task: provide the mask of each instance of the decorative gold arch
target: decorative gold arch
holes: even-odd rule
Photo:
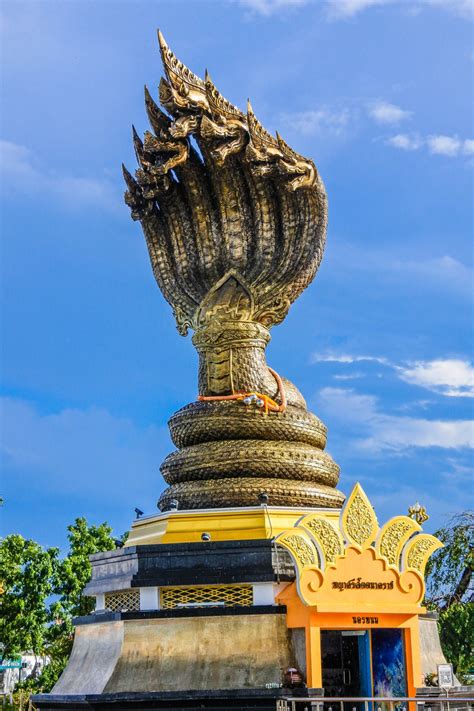
[[[373,506],[358,482],[341,511],[339,526],[317,514],[304,515],[294,526],[278,536],[276,542],[287,549],[293,558],[297,571],[297,586],[299,597],[306,605],[315,606],[320,610],[353,609],[355,604],[358,609],[370,608],[378,611],[413,612],[420,606],[424,595],[424,572],[429,557],[444,544],[430,534],[422,533],[420,524],[407,516],[397,516],[391,519],[380,528]]]

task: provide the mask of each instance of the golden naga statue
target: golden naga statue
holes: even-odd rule
[[[127,191],[124,196],[134,219],[141,222],[157,284],[172,307],[180,334],[193,330],[193,342],[199,353],[199,399],[175,413],[169,423],[172,439],[178,449],[167,457],[160,468],[168,485],[158,503],[160,510],[167,510],[175,499],[181,509],[256,505],[262,493],[271,505],[311,507],[340,507],[345,497],[335,489],[340,469],[325,451],[326,426],[306,408],[305,400],[295,386],[267,366],[264,351],[270,339],[269,328],[283,321],[291,304],[314,278],[322,257],[326,235],[327,201],[324,186],[313,162],[294,152],[279,135],[272,137],[258,121],[249,105],[245,115],[220,94],[207,73],[203,81],[178,60],[159,32],[159,41],[166,78],[160,79],[159,96],[164,113],[145,89],[146,108],[153,132],[145,131],[143,142],[134,129],[133,138],[139,167],[134,177],[124,168]]]

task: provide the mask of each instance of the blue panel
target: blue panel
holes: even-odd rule
[[[372,629],[372,666],[374,690],[374,696],[396,697],[406,696],[406,681],[405,660],[403,638],[403,631],[399,629]]]
[[[372,696],[370,661],[370,648],[369,633],[365,632],[363,635],[358,637],[359,670],[360,676],[360,689],[359,696]]]

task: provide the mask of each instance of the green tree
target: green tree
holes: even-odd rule
[[[48,615],[47,601],[53,590],[53,580],[58,564],[58,549],[54,548],[45,549],[35,542],[24,538],[17,534],[12,534],[0,541],[0,562],[2,594],[0,598],[0,656],[3,660],[28,650],[37,655],[42,655],[47,631]]]
[[[45,690],[51,688],[59,677],[67,663],[71,651],[74,634],[73,619],[78,616],[90,614],[94,608],[94,599],[83,595],[84,588],[91,578],[92,571],[89,556],[95,553],[115,549],[115,544],[111,527],[104,522],[98,526],[88,524],[85,518],[81,517],[68,527],[69,550],[67,556],[58,562],[53,579],[53,591],[56,597],[50,606],[49,615],[50,624],[46,635],[51,663],[43,670],[38,682]]]
[[[459,514],[449,521],[447,525],[434,534],[444,543],[444,548],[437,551],[428,564],[427,575],[426,604],[429,608],[439,613],[439,625],[440,639],[446,658],[453,664],[454,670],[460,680],[466,680],[466,676],[474,664],[474,590],[473,586],[474,558],[474,513],[469,511]]]
[[[50,662],[43,670],[37,679],[30,679],[21,684],[21,688],[31,691],[49,691],[57,680],[67,663],[72,646],[74,632],[73,617],[91,613],[94,607],[94,599],[83,595],[84,588],[90,579],[92,570],[88,555],[116,548],[111,528],[105,523],[96,526],[88,524],[85,518],[78,518],[68,528],[69,551],[61,561],[57,549],[45,549],[35,542],[16,534],[8,536],[0,541],[0,584],[4,592],[0,597],[0,658],[7,658],[27,651],[49,657]]]
[[[111,527],[105,523],[96,526],[88,524],[84,517],[75,519],[74,524],[68,526],[69,551],[66,557],[60,561],[56,571],[55,587],[54,591],[58,598],[52,609],[55,620],[70,623],[73,617],[89,614],[94,610],[94,599],[83,595],[83,591],[91,576],[92,568],[89,560],[89,556],[96,553],[115,549],[115,544]]]

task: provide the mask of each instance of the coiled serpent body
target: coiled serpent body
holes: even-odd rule
[[[324,450],[327,432],[325,425],[302,406],[303,400],[298,398],[299,406],[289,405],[284,412],[271,412],[267,414],[236,401],[193,402],[175,413],[169,423],[172,440],[179,449],[167,456],[161,467],[161,471],[169,487],[161,496],[158,504],[161,510],[168,508],[173,499],[177,499],[181,508],[203,508],[258,505],[258,493],[267,493],[270,504],[280,506],[339,507],[345,497],[335,489],[339,475],[339,467]]]

